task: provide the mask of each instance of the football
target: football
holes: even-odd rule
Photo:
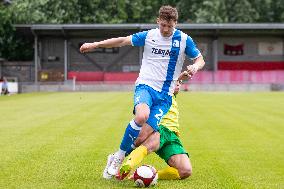
[[[152,166],[148,165],[143,165],[139,167],[135,170],[133,177],[134,177],[134,179],[135,185],[141,188],[143,187],[147,187],[156,185],[157,184],[158,176],[156,169]]]

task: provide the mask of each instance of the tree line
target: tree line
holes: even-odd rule
[[[31,55],[25,51],[25,44],[32,43],[15,36],[15,29],[12,24],[72,24],[79,23],[83,24],[100,23],[107,23],[111,24],[120,23],[151,23],[155,22],[160,5],[171,5],[177,7],[179,14],[179,23],[284,23],[284,4],[283,0],[70,0],[66,1],[50,0],[2,0],[0,3],[0,57],[10,60],[22,60],[29,59]]]

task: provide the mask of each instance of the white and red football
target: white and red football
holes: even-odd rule
[[[152,166],[148,165],[143,165],[139,167],[135,170],[133,177],[134,177],[134,181],[136,185],[137,186],[142,188],[143,187],[147,187],[152,186],[157,184],[158,176],[156,169]]]

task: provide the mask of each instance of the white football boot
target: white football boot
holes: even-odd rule
[[[113,175],[112,175],[108,173],[108,169],[113,161],[114,159],[114,154],[110,154],[109,156],[108,154],[107,164],[104,170],[103,174],[103,178],[107,179],[111,179]]]
[[[116,176],[119,172],[119,170],[121,166],[124,159],[124,156],[120,157],[116,152],[113,156],[114,156],[113,160],[109,167],[108,168],[108,172],[107,170],[108,174],[109,174],[113,176]]]

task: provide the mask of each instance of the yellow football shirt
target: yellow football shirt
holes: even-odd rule
[[[174,95],[172,98],[172,104],[168,112],[162,119],[160,123],[160,125],[162,125],[166,127],[170,130],[174,132],[179,136],[179,121],[178,123],[179,115],[178,106],[176,101],[176,97]]]

